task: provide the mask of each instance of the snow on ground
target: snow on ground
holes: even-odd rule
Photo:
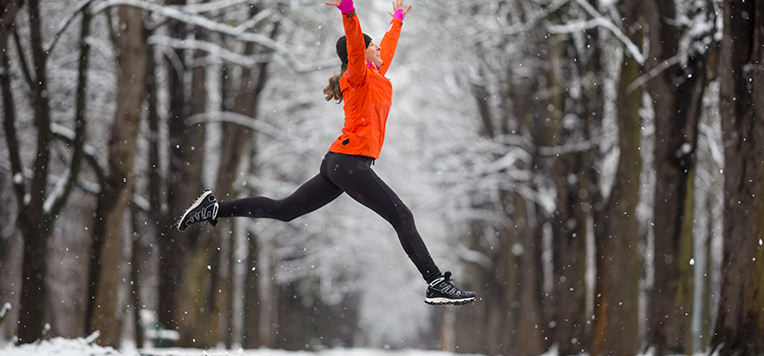
[[[118,351],[110,347],[104,347],[90,344],[89,341],[81,338],[75,339],[54,338],[40,343],[27,344],[19,346],[7,345],[0,349],[0,356],[106,356],[249,356],[454,356],[454,354],[444,352],[417,350],[392,350],[370,349],[331,349],[315,352],[262,349],[250,350],[215,350],[189,349],[173,348],[130,350],[124,350]]]
[[[110,347],[103,347],[92,344],[91,340],[81,338],[75,339],[55,338],[38,343],[15,346],[10,344],[0,348],[0,356],[149,356],[458,356],[447,352],[416,350],[392,350],[356,348],[352,349],[329,349],[315,352],[299,351],[290,351],[266,349],[245,350],[241,349],[233,350],[213,349],[209,350],[176,348],[146,349],[137,350],[133,348],[118,351]],[[557,351],[555,347],[540,356],[558,356]],[[653,356],[652,349],[638,356]],[[479,356],[477,355],[457,354],[460,356]],[[707,353],[695,353],[696,356],[704,355]]]

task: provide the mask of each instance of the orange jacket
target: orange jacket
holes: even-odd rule
[[[329,151],[339,153],[367,156],[378,159],[384,140],[386,123],[392,99],[392,83],[384,76],[393,58],[403,23],[400,19],[393,18],[380,44],[380,55],[383,63],[378,69],[371,64],[367,65],[365,43],[359,21],[354,11],[348,14],[343,15],[343,23],[347,42],[348,64],[347,69],[340,80],[340,86],[343,96],[344,104],[345,122],[342,134],[331,146]]]

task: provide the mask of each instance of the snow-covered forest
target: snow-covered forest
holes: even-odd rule
[[[341,13],[321,0],[4,0],[0,5],[0,86],[3,124],[0,135],[0,259],[0,345],[24,355],[23,345],[54,337],[115,348],[129,346],[161,353],[162,347],[318,351],[332,348],[385,349],[417,349],[490,355],[588,355],[686,354],[751,355],[764,353],[764,95],[764,0],[537,0],[405,1],[411,6],[387,77],[394,89],[384,149],[373,168],[409,206],[431,255],[443,271],[452,271],[458,285],[477,292],[478,300],[471,305],[438,307],[423,303],[426,286],[387,222],[345,195],[314,213],[289,221],[236,218],[177,232],[175,221],[204,188],[211,188],[220,200],[259,195],[282,199],[318,172],[321,160],[343,125],[342,104],[325,101],[322,90],[341,67],[334,44],[343,33]],[[354,0],[361,27],[378,43],[390,24],[390,0]]]

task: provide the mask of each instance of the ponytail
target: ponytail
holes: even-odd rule
[[[347,65],[343,63],[341,69],[341,73],[333,76],[329,78],[328,84],[323,90],[325,97],[325,101],[337,100],[337,103],[341,103],[343,100],[342,92],[340,86],[340,80],[346,69]]]

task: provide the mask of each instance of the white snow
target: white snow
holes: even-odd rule
[[[353,349],[328,349],[315,352],[299,351],[290,351],[267,349],[256,349],[250,350],[238,349],[234,350],[216,349],[165,348],[157,349],[132,349],[116,350],[110,347],[104,347],[93,344],[89,337],[74,339],[55,338],[37,343],[27,344],[19,346],[8,346],[0,350],[0,356],[33,356],[42,355],[75,356],[89,355],[94,356],[136,356],[141,355],[164,356],[278,356],[307,356],[311,355],[318,356],[453,356],[454,354],[446,352],[418,350],[400,350],[366,349],[359,348]]]
[[[0,307],[0,320],[1,320],[5,317],[12,307],[10,303],[5,303],[1,309]]]
[[[53,338],[54,339],[42,341],[41,343],[26,344],[19,346],[8,346],[4,349],[0,349],[0,355],[7,356],[29,356],[48,355],[71,356],[91,355],[92,356],[119,355],[123,355],[112,348],[89,344],[88,340],[81,338],[75,339]]]

